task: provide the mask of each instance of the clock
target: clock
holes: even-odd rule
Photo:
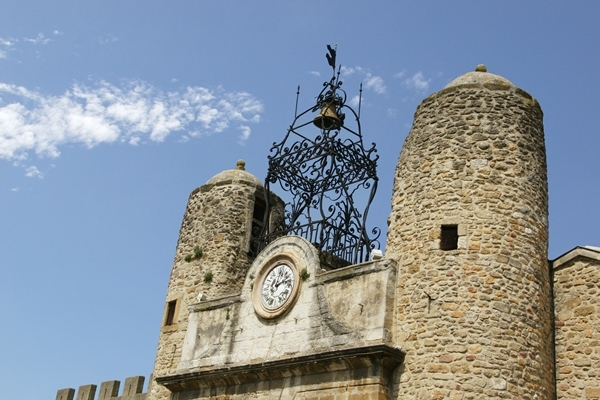
[[[293,305],[296,299],[300,282],[298,271],[292,260],[277,258],[266,263],[261,269],[253,286],[253,292],[252,296],[255,310],[260,317],[267,319],[275,318],[287,312]]]
[[[269,310],[275,310],[284,304],[289,299],[295,284],[294,274],[292,268],[288,265],[284,263],[277,263],[267,274],[263,282],[261,292],[261,299],[265,308]]]

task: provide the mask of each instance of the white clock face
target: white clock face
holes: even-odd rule
[[[266,309],[271,310],[277,309],[287,301],[292,293],[294,286],[294,273],[288,265],[281,263],[270,270],[263,283],[261,294],[263,304]]]

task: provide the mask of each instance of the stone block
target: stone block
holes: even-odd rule
[[[145,378],[142,376],[133,376],[135,377],[130,377],[126,379],[123,390],[123,398],[130,397],[134,395],[134,394],[138,394],[142,393]]]
[[[97,387],[97,386],[93,384],[88,384],[90,385],[84,385],[79,387],[77,394],[76,400],[94,400]]]
[[[57,393],[56,400],[73,400],[74,398],[75,393],[75,389],[71,388],[66,388],[64,389],[59,389]]]
[[[108,400],[113,397],[117,397],[118,395],[120,385],[120,381],[116,380],[106,381],[101,383],[100,388],[98,400]]]

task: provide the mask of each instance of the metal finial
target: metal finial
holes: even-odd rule
[[[299,84],[297,88],[296,99],[295,112],[294,116],[296,119],[297,115],[298,103],[300,91],[300,86]]]
[[[362,102],[362,81],[360,84],[359,92],[359,96],[358,113],[358,117],[356,118],[360,119],[361,106]]]

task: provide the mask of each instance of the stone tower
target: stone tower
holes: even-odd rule
[[[396,301],[395,341],[406,353],[405,363],[396,376],[398,398],[435,399],[447,398],[458,399],[553,399],[553,353],[551,292],[547,257],[548,235],[548,208],[546,160],[541,108],[536,100],[504,78],[487,72],[482,64],[477,69],[454,80],[446,88],[424,100],[416,111],[413,125],[402,149],[395,174],[386,256],[398,262]]]
[[[259,232],[263,222],[265,209],[265,192],[262,184],[255,176],[245,171],[245,163],[240,159],[235,170],[227,170],[217,174],[204,185],[193,191],[190,195],[180,231],[168,287],[153,376],[154,379],[171,373],[177,369],[188,324],[188,306],[202,300],[218,298],[240,293],[248,268],[256,255],[252,238]],[[152,381],[149,392],[149,400],[166,400],[170,398],[170,391]],[[270,203],[276,205],[276,210],[281,201],[273,195]]]

